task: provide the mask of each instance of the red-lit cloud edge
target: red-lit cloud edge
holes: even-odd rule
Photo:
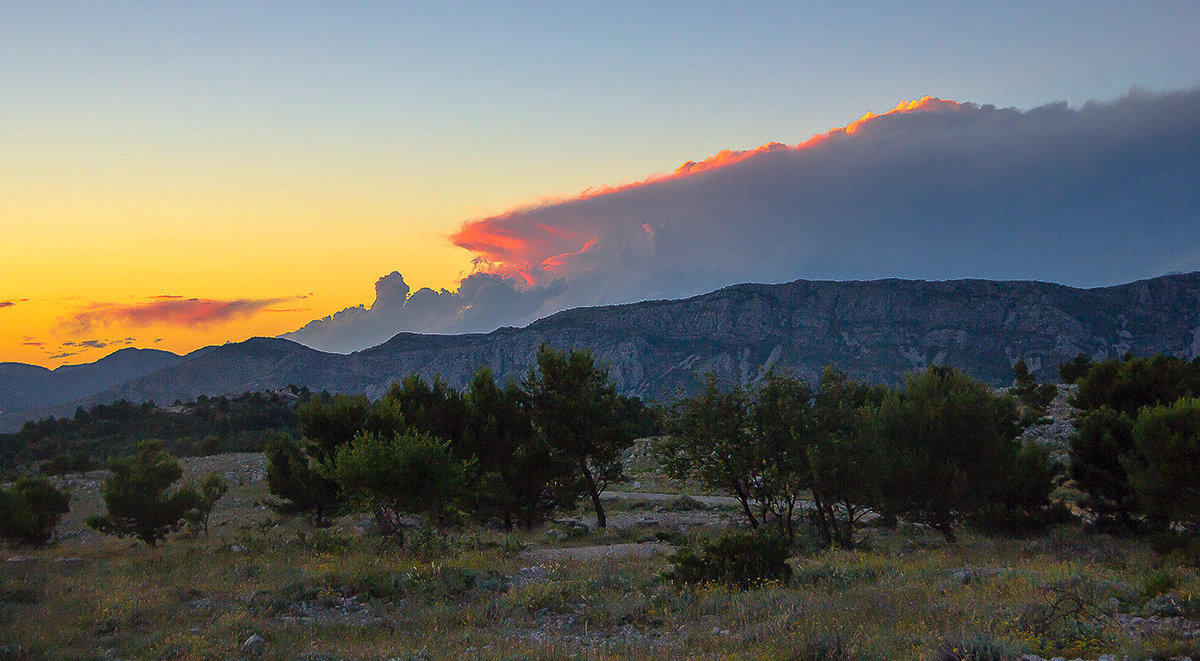
[[[656,174],[637,182],[586,189],[577,195],[542,201],[536,204],[519,207],[498,215],[467,221],[448,238],[453,244],[475,253],[474,262],[479,271],[518,279],[530,287],[553,276],[572,258],[595,248],[601,241],[600,236],[577,236],[562,229],[543,224],[535,225],[535,232],[529,232],[528,225],[508,223],[510,219],[527,213],[532,209],[586,200],[633,190],[673,180],[698,176],[707,172],[727,168],[767,153],[806,150],[836,138],[854,135],[871,122],[885,116],[901,113],[951,111],[976,108],[975,104],[966,104],[927,95],[919,99],[899,102],[894,108],[882,113],[869,112],[844,127],[836,127],[793,146],[774,141],[749,150],[723,150],[703,161],[688,161],[669,173]],[[655,229],[644,223],[642,227],[652,239]]]

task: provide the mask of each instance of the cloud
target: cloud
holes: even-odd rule
[[[13,300],[8,300],[0,301],[0,308],[12,307],[19,303],[26,302],[30,299],[15,299]]]
[[[413,293],[400,273],[394,271],[376,281],[376,299],[369,308],[359,305],[311,322],[299,330],[281,336],[325,351],[348,352],[379,344],[402,330],[430,333],[456,333],[489,331],[496,329],[496,319],[531,320],[544,303],[565,290],[562,281],[530,287],[513,279],[496,274],[478,273],[463,279],[457,291],[421,289]]]
[[[781,282],[795,279],[948,278],[1035,279],[1079,286],[1109,285],[1178,270],[1200,269],[1200,90],[1158,95],[1135,91],[1118,100],[1072,108],[1059,102],[1025,111],[925,97],[791,145],[772,143],[747,151],[727,151],[636,183],[591,191],[466,222],[449,238],[474,253],[477,271],[455,292],[417,292],[421,305],[378,299],[371,309],[351,308],[328,320],[323,339],[358,349],[400,330],[483,330],[526,321],[567,307],[691,295],[739,282]],[[348,341],[358,320],[372,319],[373,331]],[[472,282],[483,277],[494,289],[474,290]],[[423,313],[390,314],[413,306]]]
[[[59,326],[73,333],[82,333],[98,327],[104,327],[116,324],[132,326],[145,326],[161,324],[193,327],[213,325],[251,316],[268,310],[270,306],[289,300],[285,298],[221,300],[212,299],[186,298],[175,296],[155,296],[144,302],[129,304],[103,303],[90,303],[67,318],[61,319]]]

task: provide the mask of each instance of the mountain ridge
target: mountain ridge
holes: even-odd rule
[[[257,338],[196,351],[177,362],[72,400],[25,411],[24,416],[67,415],[76,407],[121,400],[166,402],[251,390],[270,390],[293,384],[313,389],[381,396],[391,382],[415,372],[431,380],[435,375],[460,388],[480,365],[489,365],[499,379],[522,377],[543,342],[558,348],[591,347],[622,392],[656,400],[695,388],[702,373],[714,370],[721,378],[751,382],[772,365],[813,381],[826,365],[835,364],[861,380],[895,383],[907,372],[934,364],[951,364],[997,386],[1011,380],[1010,364],[1023,357],[1037,379],[1056,379],[1057,364],[1083,352],[1100,359],[1132,353],[1166,353],[1189,359],[1200,357],[1200,271],[1087,290],[1037,281],[941,280],[794,281],[780,284],[738,284],[686,299],[667,299],[565,310],[520,328],[504,327],[488,333],[445,335],[398,333],[382,344],[349,354],[328,354],[282,338]]]

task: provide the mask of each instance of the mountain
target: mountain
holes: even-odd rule
[[[64,365],[53,370],[19,363],[0,363],[0,421],[9,426],[10,420],[21,423],[26,411],[59,405],[90,395],[129,380],[184,361],[186,357],[162,350],[150,349],[123,348],[93,363],[77,365]]]
[[[284,339],[258,338],[213,348],[51,410],[63,416],[78,406],[124,399],[165,403],[207,395],[274,389],[293,384],[334,392],[361,392],[378,398],[392,382],[414,372],[462,387],[479,365],[489,365],[500,379],[521,377],[533,361],[539,345],[592,348],[623,392],[653,399],[695,387],[702,373],[712,370],[724,378],[751,381],[772,365],[813,381],[825,365],[836,364],[854,376],[875,382],[898,382],[906,372],[933,364],[951,364],[997,386],[1010,382],[1012,363],[1024,357],[1037,379],[1055,380],[1058,364],[1082,351],[1098,359],[1135,354],[1165,353],[1191,359],[1200,356],[1200,272],[1156,278],[1113,287],[1080,289],[1042,282],[966,280],[943,281],[891,280],[736,285],[694,298],[566,310],[519,329],[506,327],[487,334],[453,335],[399,334],[381,345],[348,355],[324,353]]]

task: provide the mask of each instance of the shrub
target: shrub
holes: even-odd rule
[[[101,494],[108,511],[106,516],[93,516],[88,519],[88,525],[96,530],[121,537],[134,536],[152,547],[167,534],[180,528],[189,512],[195,508],[200,497],[190,486],[171,491],[172,486],[182,475],[182,469],[177,460],[163,449],[161,441],[153,440],[139,443],[137,456],[111,459],[109,465],[113,473],[104,483]]]
[[[451,457],[446,443],[422,433],[412,431],[384,439],[371,432],[360,432],[350,444],[337,448],[329,460],[319,465],[317,472],[337,485],[352,498],[369,504],[374,512],[378,529],[385,534],[396,534],[402,542],[401,515],[428,513],[440,522],[448,505],[461,495],[472,467]]]
[[[1129,481],[1145,511],[1152,519],[1179,525],[1193,532],[1200,532],[1200,485],[1195,477],[1200,474],[1200,399],[1182,398],[1172,405],[1142,409],[1132,430],[1134,446],[1133,452],[1121,458],[1121,463],[1128,475]]]
[[[686,546],[668,558],[674,567],[664,577],[678,584],[692,584],[710,582],[724,583],[746,589],[771,581],[788,582],[793,570],[787,562],[792,553],[786,539],[779,535],[764,531],[746,532],[725,532],[714,542],[704,542],[702,552],[698,553]]]
[[[37,546],[44,545],[53,538],[54,530],[62,516],[69,511],[69,495],[58,490],[43,478],[20,477],[12,487],[0,491],[0,538],[13,543]]]
[[[938,661],[1013,661],[1022,658],[1021,650],[1010,642],[1000,639],[989,633],[976,633],[956,641],[947,641],[943,643],[939,652],[935,658]]]

